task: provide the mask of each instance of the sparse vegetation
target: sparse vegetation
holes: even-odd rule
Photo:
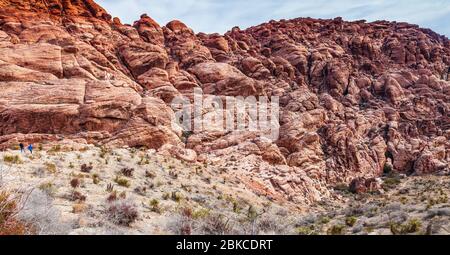
[[[72,201],[80,202],[84,202],[86,200],[86,196],[81,193],[82,192],[76,191],[72,191],[74,192],[71,192],[69,199]]]
[[[98,184],[99,184],[101,180],[98,174],[93,174],[92,177],[93,184],[97,185]]]
[[[393,235],[402,235],[411,234],[419,232],[422,226],[422,224],[420,220],[416,219],[412,219],[407,222],[408,223],[403,224],[393,223],[390,224],[390,229]]]
[[[221,214],[212,214],[205,218],[204,224],[202,224],[202,230],[203,234],[210,235],[227,235],[231,234],[233,230],[233,226],[231,220],[225,216]]]
[[[61,152],[61,146],[59,145],[54,145],[56,146],[51,147],[49,151],[48,149],[48,153],[50,154],[54,154],[60,152]]]
[[[113,192],[114,190],[114,185],[112,183],[108,183],[107,186],[106,191],[109,192]]]
[[[328,216],[324,216],[320,219],[320,223],[323,224],[328,224],[331,220]]]
[[[95,224],[122,229],[127,229],[105,222],[100,222],[106,218],[99,217],[98,212],[103,212],[107,219],[118,225],[132,227],[131,231],[138,233],[143,229],[142,225],[154,220],[148,227],[169,233],[188,234],[296,234],[305,235],[328,234],[332,235],[373,233],[380,234],[397,234],[446,233],[440,224],[430,224],[431,218],[441,222],[447,214],[448,193],[447,182],[427,177],[409,177],[392,171],[382,176],[384,191],[378,194],[352,194],[348,192],[348,186],[344,183],[329,187],[332,193],[343,200],[324,199],[322,203],[317,203],[311,215],[293,214],[291,209],[279,204],[276,199],[268,199],[262,194],[253,193],[251,189],[244,190],[246,184],[228,173],[237,164],[228,162],[221,164],[211,162],[208,170],[199,163],[188,163],[149,152],[137,151],[135,159],[131,161],[126,149],[115,149],[105,153],[103,160],[100,146],[94,151],[90,149],[84,154],[62,150],[58,155],[49,155],[44,151],[32,158],[24,157],[23,169],[27,169],[31,164],[31,178],[38,180],[37,191],[45,195],[50,203],[54,200],[64,208],[64,215],[74,213],[69,219],[82,217],[87,225],[80,226],[70,220],[68,225],[80,227],[75,233]],[[14,173],[19,166],[9,163],[4,165]],[[140,199],[130,205],[120,205],[134,198]],[[117,157],[123,158],[123,162],[119,163],[112,160]],[[16,217],[26,226],[29,234],[28,222]],[[111,159],[110,166],[104,166],[103,161]],[[103,197],[103,203],[96,205],[99,196]],[[87,164],[75,159],[79,155]],[[234,187],[232,191],[226,188],[230,186]],[[51,177],[48,173],[56,174]]]
[[[53,163],[47,162],[46,164],[45,162],[45,167],[47,171],[48,172],[52,174],[55,174],[57,172],[57,168],[55,164]]]
[[[17,198],[13,197],[10,193],[4,191],[0,191],[0,236],[5,235],[23,235],[32,232],[32,229],[26,224],[18,219],[16,216],[19,211],[19,207],[18,205]]]
[[[152,199],[149,204],[152,212],[159,213],[161,213],[161,209],[159,200],[155,199]]]
[[[400,178],[396,176],[392,177],[389,177],[385,178],[383,183],[382,185],[383,189],[388,190],[394,189],[394,188],[398,186],[401,182]]]
[[[133,174],[135,170],[132,168],[125,168],[121,169],[121,174],[126,177],[133,177]]]
[[[170,197],[170,193],[167,193],[167,192],[163,194],[162,197],[163,200],[168,200]]]
[[[40,184],[38,188],[45,193],[50,196],[53,197],[56,192],[56,188],[52,182],[46,182],[41,184]]]
[[[117,176],[116,177],[114,180],[114,182],[116,182],[119,186],[126,187],[127,187],[127,188],[131,186],[130,181],[127,179]]]
[[[108,203],[106,212],[110,220],[114,223],[119,225],[128,226],[137,220],[139,216],[139,213],[136,204],[130,200],[124,199],[119,199],[121,200],[116,200]]]
[[[182,193],[176,192],[172,192],[171,195],[171,199],[176,202],[180,202],[183,198],[184,197],[180,194]]]
[[[81,167],[80,171],[84,173],[89,173],[93,170],[93,166],[92,165],[82,164]]]
[[[334,225],[327,231],[329,235],[342,235],[345,228],[345,226],[343,225],[337,224],[339,225]]]
[[[86,204],[82,203],[77,203],[72,206],[72,213],[77,214],[79,214],[85,212],[87,208]]]
[[[19,156],[20,155],[5,155],[3,156],[3,160],[5,163],[12,164],[21,164],[23,163]]]
[[[75,178],[71,180],[70,183],[71,187],[74,189],[78,188],[81,184],[81,183],[80,179],[76,178]]]
[[[147,171],[146,170],[145,175],[147,178],[154,179],[156,176],[153,172]]]
[[[345,222],[347,226],[352,227],[354,226],[357,221],[357,218],[354,216],[348,216],[347,218],[346,216]]]
[[[296,228],[296,230],[297,234],[302,235],[313,235],[315,234],[314,229],[314,227],[312,226],[303,226]]]

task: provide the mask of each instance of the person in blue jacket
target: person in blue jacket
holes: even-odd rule
[[[28,147],[28,149],[32,155],[33,152],[33,146],[31,143]]]

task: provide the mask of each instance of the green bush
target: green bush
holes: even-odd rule
[[[116,176],[115,180],[114,180],[118,185],[123,187],[127,187],[127,188],[131,186],[130,182],[127,179],[119,177],[120,176]]]
[[[42,191],[46,193],[48,195],[52,197],[53,197],[56,192],[56,189],[52,182],[47,182],[45,183],[40,184],[38,188]]]
[[[159,200],[155,199],[152,199],[149,204],[152,212],[161,213],[160,203]]]
[[[181,193],[177,192],[172,192],[171,197],[172,200],[176,202],[180,202],[182,200],[182,196]]]

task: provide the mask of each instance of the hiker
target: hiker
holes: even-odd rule
[[[28,149],[32,155],[33,152],[33,146],[31,143],[28,147]]]
[[[24,145],[25,144],[21,143],[19,145],[21,153],[25,152],[24,151]]]

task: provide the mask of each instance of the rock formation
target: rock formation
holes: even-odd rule
[[[450,161],[450,40],[429,30],[405,23],[381,21],[370,23],[364,21],[346,22],[339,18],[328,20],[302,18],[270,22],[244,30],[236,27],[223,35],[196,33],[180,21],[173,21],[163,27],[145,14],[132,25],[124,25],[91,0],[0,0],[0,144],[6,147],[19,141],[36,142],[52,140],[71,139],[108,146],[142,146],[158,149],[166,145],[181,158],[214,154],[219,155],[256,155],[270,165],[258,173],[247,173],[258,178],[264,175],[273,176],[262,181],[268,189],[286,196],[307,196],[313,190],[322,190],[309,183],[318,182],[323,186],[346,183],[358,178],[368,179],[380,176],[387,165],[397,171],[408,174],[427,174],[448,170]],[[225,96],[280,96],[280,138],[274,142],[263,141],[254,133],[196,132],[184,138],[181,129],[173,128],[171,124],[174,113],[169,104],[178,95],[192,96],[193,88],[202,88],[204,93]]]

